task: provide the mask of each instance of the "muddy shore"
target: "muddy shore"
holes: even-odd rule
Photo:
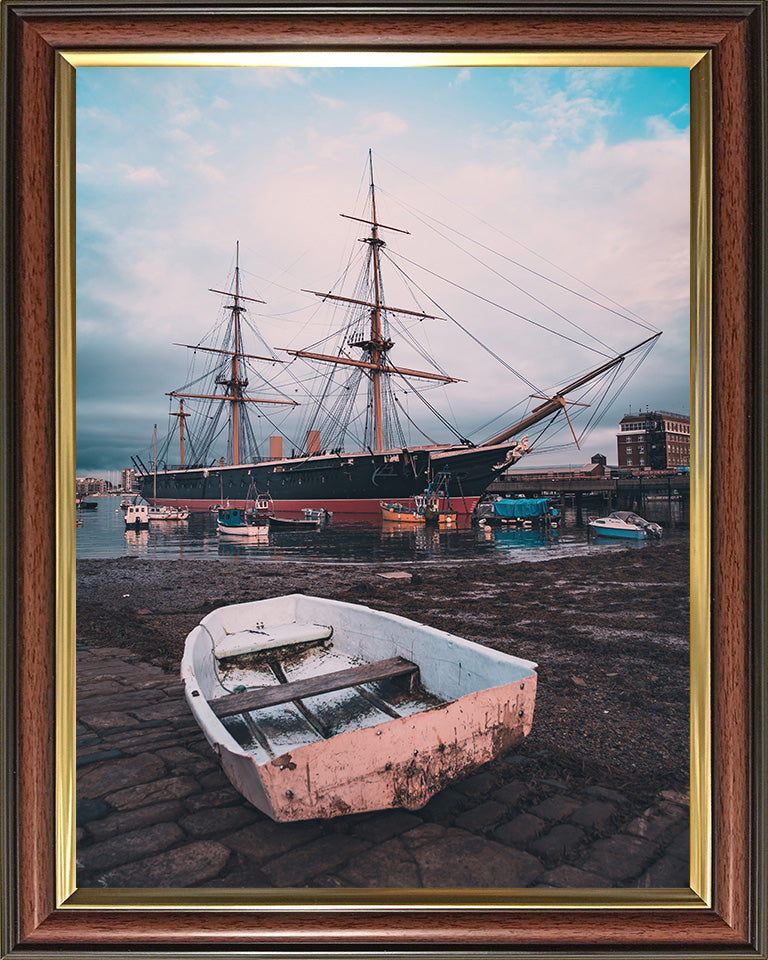
[[[639,549],[619,548],[611,552],[538,562],[437,561],[415,564],[331,564],[241,560],[138,559],[80,560],[77,565],[77,636],[80,646],[122,648],[149,662],[177,672],[186,636],[203,615],[220,605],[296,592],[361,603],[396,613],[537,662],[539,678],[533,728],[519,754],[534,757],[543,774],[565,784],[597,783],[614,788],[641,805],[663,790],[688,790],[689,624],[688,546],[662,542]],[[412,578],[386,579],[379,574],[402,571]]]

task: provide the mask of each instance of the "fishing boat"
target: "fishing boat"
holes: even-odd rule
[[[268,516],[255,514],[238,507],[225,506],[218,509],[217,514],[217,533],[227,536],[252,537],[266,536],[268,532]]]
[[[244,508],[251,484],[270,496],[281,514],[323,508],[336,512],[381,515],[382,502],[414,511],[417,498],[440,473],[446,476],[454,511],[469,516],[490,483],[566,421],[579,445],[569,412],[594,404],[596,418],[654,346],[660,331],[617,353],[597,339],[576,346],[601,358],[589,371],[548,388],[538,387],[443,308],[432,314],[417,308],[421,287],[408,286],[414,305],[395,306],[384,297],[384,272],[403,274],[402,261],[393,260],[383,236],[400,238],[409,232],[379,219],[372,153],[368,152],[369,206],[364,216],[341,215],[366,226],[359,253],[363,260],[356,287],[344,287],[347,269],[333,290],[303,290],[321,301],[319,309],[345,311],[344,320],[331,337],[300,349],[269,346],[248,314],[264,301],[243,294],[238,242],[233,279],[227,290],[210,289],[223,298],[223,318],[199,344],[178,344],[208,363],[201,374],[196,367],[187,382],[169,392],[173,425],[149,467],[138,453],[133,459],[142,495],[156,505],[185,505],[197,512],[225,502]],[[428,387],[448,388],[465,381],[444,371],[415,333],[421,323],[451,323],[509,377],[516,376],[524,386],[521,415],[496,415],[496,432],[473,440],[427,400]],[[403,394],[409,403],[426,403],[427,415],[453,436],[448,440],[433,440],[405,410]],[[269,424],[281,415],[280,435],[270,435],[268,456],[248,414],[254,410]],[[398,344],[425,358],[424,369],[416,369],[395,360]],[[226,426],[226,457],[213,453]],[[243,337],[249,332],[262,349],[252,353]],[[567,335],[549,329],[548,334],[576,343],[571,326]],[[179,463],[169,463],[178,428]],[[322,385],[306,395],[298,390],[309,380]],[[423,435],[423,443],[410,444],[405,433]],[[285,456],[282,443],[290,434],[291,455]],[[588,298],[591,308],[617,310]],[[302,415],[300,428],[281,426]],[[509,314],[525,322],[524,314],[502,307]],[[573,367],[586,368],[582,354]],[[543,336],[540,323],[534,322],[537,337]],[[256,397],[248,382],[260,385]]]
[[[624,511],[615,511],[605,518],[598,518],[589,521],[589,526],[597,536],[625,539],[660,539],[662,535],[662,528],[659,524],[647,521],[635,513]]]
[[[455,525],[457,521],[457,514],[452,508],[450,497],[448,493],[449,475],[441,472],[437,477],[432,480],[424,492],[414,497],[414,507],[410,509],[402,504],[380,503],[382,520],[386,522],[419,524],[434,523],[445,526]]]
[[[126,528],[140,528],[149,526],[149,506],[144,503],[135,503],[128,506],[124,514],[124,520]]]
[[[536,664],[401,617],[359,605],[302,595],[290,595],[222,607],[208,614],[186,639],[181,671],[187,703],[233,786],[255,806],[278,822],[322,818],[393,807],[418,810],[436,793],[519,743],[531,730],[537,681]]]
[[[450,474],[440,472],[430,483],[422,495],[416,498],[416,509],[423,514],[427,523],[437,523],[443,526],[451,526],[457,523],[457,514],[453,507],[449,493]]]

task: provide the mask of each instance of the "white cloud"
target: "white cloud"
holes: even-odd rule
[[[238,71],[234,74],[234,82],[235,86],[252,87],[261,87],[269,89],[275,89],[287,86],[296,86],[303,87],[310,83],[317,71],[305,71],[286,68],[257,67]]]
[[[125,179],[134,183],[144,183],[148,184],[159,183],[166,183],[165,179],[155,167],[148,166],[136,168],[121,164],[121,168],[125,171]]]
[[[690,105],[686,103],[670,114],[668,118],[670,120],[675,117],[690,117]]]
[[[120,129],[122,124],[120,117],[113,112],[104,108],[96,107],[85,108],[77,107],[76,112],[78,122],[89,121],[93,121],[98,125],[111,130],[116,131]]]
[[[453,87],[457,87],[469,81],[471,75],[471,71],[467,68],[462,68],[458,73],[452,82]]]
[[[187,126],[200,120],[201,116],[200,110],[195,107],[182,107],[172,111],[170,119],[173,124],[180,127]]]
[[[408,125],[402,117],[388,110],[362,117],[359,126],[363,134],[378,140],[384,140],[394,137],[399,137],[408,131]]]
[[[346,106],[346,102],[340,99],[322,95],[314,92],[313,91],[312,96],[315,102],[332,110],[339,110]]]

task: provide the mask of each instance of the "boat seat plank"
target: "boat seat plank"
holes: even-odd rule
[[[396,657],[334,672],[290,682],[227,695],[210,702],[211,709],[219,717],[224,717],[277,705],[362,684],[399,676],[416,674],[419,668],[416,664],[401,657]]]
[[[217,660],[222,660],[250,653],[275,650],[282,647],[331,639],[333,632],[333,626],[310,623],[293,623],[275,625],[228,634],[216,641],[214,651]]]

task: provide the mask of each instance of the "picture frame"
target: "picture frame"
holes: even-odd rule
[[[563,952],[659,955],[684,945],[687,955],[766,955],[765,757],[766,403],[760,372],[766,368],[764,187],[766,4],[762,2],[652,3],[601,3],[585,12],[571,3],[474,5],[412,3],[392,8],[357,3],[320,11],[313,3],[194,7],[103,2],[84,6],[54,2],[8,2],[3,9],[4,229],[4,350],[2,535],[3,616],[2,957],[26,953],[116,956],[129,945],[146,956],[224,953],[393,955],[393,951],[513,955]],[[711,529],[707,556],[693,556],[693,573],[712,585],[704,628],[711,631],[711,721],[693,733],[711,746],[712,800],[700,814],[712,828],[711,862],[697,864],[704,883],[696,889],[626,904],[598,901],[591,891],[545,892],[513,908],[502,891],[489,891],[458,908],[451,894],[401,902],[368,893],[356,903],[283,893],[246,907],[235,893],[201,905],[170,891],[137,891],[132,905],[108,894],[101,903],[79,901],[66,886],[74,851],[64,848],[74,791],[62,749],[74,723],[72,659],[58,641],[74,632],[71,538],[62,535],[75,471],[61,452],[74,449],[72,399],[60,387],[74,382],[73,371],[61,369],[61,357],[73,358],[72,327],[60,319],[73,305],[71,237],[60,225],[71,221],[74,181],[64,153],[53,150],[73,118],[61,106],[72,101],[72,73],[60,51],[138,48],[154,50],[270,49],[609,50],[701,51],[710,71],[711,93],[699,107],[702,117],[712,116],[711,171],[694,194],[697,303],[699,335],[710,341],[698,360],[694,391],[712,431],[709,449],[697,452],[711,482],[711,496],[691,512]]]

